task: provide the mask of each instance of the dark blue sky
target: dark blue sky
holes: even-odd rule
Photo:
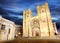
[[[53,21],[56,22],[58,27],[60,27],[60,0],[0,0],[0,15],[3,15],[1,16],[5,18],[13,21],[17,24],[18,24],[22,25],[22,21],[23,11],[28,9],[29,7],[32,11],[34,16],[35,14],[36,16],[36,9],[37,5],[41,5],[45,3],[46,2],[48,2],[51,14],[52,18]]]

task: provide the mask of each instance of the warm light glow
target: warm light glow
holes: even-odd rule
[[[22,33],[18,32],[19,35]]]

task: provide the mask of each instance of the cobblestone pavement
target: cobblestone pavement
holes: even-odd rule
[[[60,36],[57,36],[53,37],[42,37],[38,38],[40,37],[34,38],[17,38],[13,40],[9,41],[1,42],[0,43],[60,43]]]

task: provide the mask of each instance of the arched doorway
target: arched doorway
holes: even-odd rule
[[[34,36],[39,36],[40,35],[40,31],[38,27],[34,27],[32,30],[33,37]]]

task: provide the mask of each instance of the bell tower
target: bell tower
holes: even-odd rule
[[[31,10],[29,9],[23,12],[23,36],[25,37],[32,36],[32,34],[30,24],[30,20],[32,16]]]
[[[37,6],[37,11],[40,24],[40,30],[41,36],[49,36],[49,34],[48,23],[47,24],[48,20],[47,22],[47,17],[46,13],[45,4],[41,6]]]
[[[54,36],[54,30],[52,20],[50,15],[49,6],[48,8],[48,3],[45,3],[45,4],[41,6],[37,6],[37,11],[40,23],[40,26],[41,36],[46,36],[44,35],[49,36]]]
[[[54,30],[53,24],[52,21],[52,17],[51,17],[48,5],[48,3],[45,3],[45,6],[47,18],[48,24],[49,32],[50,36],[54,36],[55,35]]]

